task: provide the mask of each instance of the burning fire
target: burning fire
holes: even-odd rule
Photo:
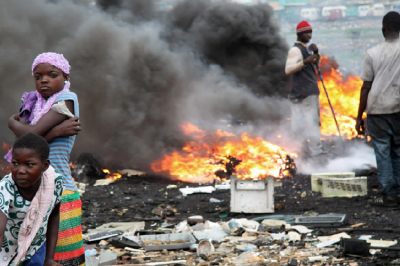
[[[327,89],[342,135],[349,139],[356,137],[357,135],[355,128],[356,123],[355,119],[357,115],[359,103],[360,91],[363,81],[357,76],[349,76],[344,79],[340,71],[331,66],[327,56],[322,55],[320,65],[321,69],[325,68],[329,68],[331,69],[322,73],[326,89]],[[318,81],[321,93],[320,92],[321,122],[321,134],[325,136],[338,135],[337,129],[321,81]]]
[[[213,181],[214,179],[225,178],[233,173],[240,179],[260,179],[269,176],[279,177],[288,176],[295,167],[289,156],[296,157],[296,154],[291,154],[285,151],[280,147],[266,141],[259,137],[251,137],[244,133],[239,137],[233,134],[219,130],[216,132],[206,132],[191,124],[188,123],[181,126],[183,132],[192,138],[182,149],[182,151],[176,151],[154,162],[151,167],[155,173],[166,172],[180,180],[184,181],[195,182],[199,180]]]
[[[5,175],[10,173],[10,167],[9,163],[5,160],[4,159],[1,161],[0,168],[0,173],[1,177],[5,176]],[[6,143],[3,142],[2,147],[3,152],[4,150],[4,154],[9,152],[11,150],[11,146]]]
[[[108,176],[107,179],[112,179],[116,180],[121,178],[122,176],[121,174],[117,173],[112,173],[107,169],[102,169],[103,173],[104,173]]]

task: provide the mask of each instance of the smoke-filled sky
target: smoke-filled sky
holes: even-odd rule
[[[262,124],[274,122],[291,115],[287,102],[282,96],[288,93],[287,78],[283,72],[288,48],[286,42],[279,34],[279,29],[272,19],[273,11],[266,5],[252,7],[228,3],[212,3],[208,1],[185,1],[169,12],[155,11],[150,0],[116,1],[117,6],[109,6],[107,1],[100,1],[103,5],[89,6],[75,4],[71,1],[17,0],[0,0],[0,124],[2,140],[9,143],[13,142],[13,135],[7,127],[8,118],[18,111],[22,92],[35,90],[30,70],[32,62],[37,54],[48,51],[64,54],[71,64],[71,89],[79,96],[82,128],[73,150],[74,158],[82,152],[90,152],[104,160],[107,164],[144,169],[165,152],[181,147],[185,139],[178,126],[185,122],[190,122],[210,130],[220,119],[231,117]]]

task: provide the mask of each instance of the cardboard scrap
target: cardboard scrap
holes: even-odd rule
[[[350,236],[346,233],[342,232],[344,233],[341,233],[329,236],[328,239],[329,240],[344,238],[351,238],[351,236]]]
[[[125,169],[121,170],[118,170],[118,173],[122,175],[127,175],[128,177],[133,176],[141,176],[146,175],[146,172],[139,171],[131,169]]]
[[[389,247],[394,246],[398,243],[397,242],[396,240],[392,241],[378,240],[367,239],[366,242],[371,244],[371,247],[376,248]]]

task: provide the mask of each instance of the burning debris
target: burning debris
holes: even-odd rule
[[[322,55],[320,66],[326,87],[329,93],[330,99],[335,111],[339,126],[342,133],[348,140],[354,138],[358,135],[355,129],[356,122],[355,119],[358,110],[360,89],[362,84],[361,79],[357,76],[353,76],[351,75],[344,78],[342,73],[338,69],[338,64],[329,57]],[[319,96],[321,112],[320,110],[321,124],[321,135],[326,136],[337,135],[337,129],[326,97],[322,92]],[[323,92],[321,81],[318,81],[320,89]]]
[[[207,181],[211,182],[215,179],[225,179],[234,174],[240,179],[262,179],[268,176],[281,177],[291,176],[295,173],[296,167],[292,158],[298,155],[286,152],[283,148],[266,141],[260,137],[251,137],[245,133],[239,136],[219,130],[216,132],[209,132],[202,130],[191,124],[187,123],[182,126],[182,131],[191,139],[184,146],[181,151],[176,151],[166,155],[152,164],[152,170],[156,173],[166,173],[179,180],[188,182]]]

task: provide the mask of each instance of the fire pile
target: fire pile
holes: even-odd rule
[[[363,81],[357,76],[348,76],[344,79],[341,72],[337,69],[338,65],[326,56],[322,55],[320,65],[325,85],[327,90],[333,107],[335,111],[336,116],[341,132],[347,139],[351,139],[357,136],[355,128],[356,123],[355,119],[357,115],[359,103],[360,91]],[[318,81],[321,93],[319,98],[321,110],[320,109],[321,123],[321,134],[324,136],[338,135],[337,129],[325,94],[323,88],[321,81]]]
[[[215,179],[225,179],[234,173],[239,179],[261,179],[268,176],[281,177],[290,176],[295,172],[296,168],[294,163],[291,157],[296,157],[296,154],[286,152],[280,147],[264,140],[260,137],[251,137],[245,133],[239,136],[220,130],[213,132],[209,132],[202,130],[191,124],[188,123],[181,126],[182,131],[191,138],[182,149],[181,151],[175,151],[154,162],[151,166],[152,170],[157,173],[166,173],[173,177],[183,181],[190,182],[207,181],[211,182]]]

